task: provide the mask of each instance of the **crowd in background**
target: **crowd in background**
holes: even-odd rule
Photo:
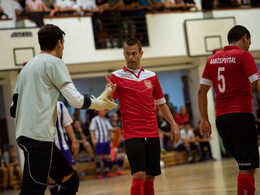
[[[14,177],[17,176],[21,183],[22,179],[22,172],[19,160],[18,159],[18,155],[17,157],[15,146],[11,145],[10,145],[6,151],[2,152],[1,146],[0,149],[0,174],[2,178],[1,179],[0,192],[6,190],[10,190],[14,189],[14,181],[15,181]]]
[[[40,23],[44,15],[48,15],[51,17],[58,15],[70,14],[77,15],[83,15],[91,13],[98,13],[100,14],[107,10],[120,10],[124,12],[123,14],[131,15],[132,14],[131,10],[139,10],[152,11],[183,10],[198,10],[194,0],[14,0],[14,7],[17,18],[19,19],[21,15],[28,15],[28,17],[34,20],[39,27],[44,24]],[[201,0],[202,5],[202,9],[211,9],[219,7],[238,7],[242,5],[255,6],[259,6],[259,0]],[[0,2],[0,15],[5,13],[1,5],[1,0]]]

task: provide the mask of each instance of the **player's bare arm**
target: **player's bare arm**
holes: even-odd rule
[[[255,89],[259,92],[260,92],[260,80],[257,80],[252,83],[252,84]]]
[[[208,118],[207,103],[207,94],[210,88],[210,86],[206,85],[200,84],[200,87],[198,93],[198,101],[200,114],[201,116],[200,131],[203,137],[207,139],[210,138],[212,132],[211,131],[211,126]]]
[[[177,144],[179,142],[180,138],[180,133],[179,128],[176,122],[175,122],[173,117],[169,109],[167,104],[166,103],[158,105],[158,107],[162,114],[165,119],[170,123],[171,127],[171,139]]]
[[[113,97],[113,94],[116,89],[117,85],[116,87],[116,84],[115,84],[111,81],[110,80],[107,76],[105,77],[107,81],[106,89],[107,87],[111,87],[112,91],[109,93],[107,97],[108,97],[108,99],[112,101]]]

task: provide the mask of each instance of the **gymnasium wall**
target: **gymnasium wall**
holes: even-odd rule
[[[70,65],[96,63],[101,63],[97,66],[108,69],[107,63],[112,61],[115,62],[122,60],[122,49],[117,49],[119,48],[95,50],[91,19],[90,17],[70,17],[68,18],[49,18],[45,19],[45,23],[51,23],[57,25],[66,32],[65,41],[64,60],[66,64]],[[149,47],[144,47],[144,59],[168,58],[167,57],[173,58],[188,55],[185,34],[184,24],[185,20],[196,19],[202,19],[210,16],[202,12],[185,12],[183,13],[169,13],[147,14],[147,19],[148,33],[150,45]],[[251,51],[255,51],[260,50],[260,26],[258,25],[260,16],[260,9],[239,9],[235,10],[226,10],[210,12],[212,17],[235,17],[235,23],[245,25],[250,31],[252,35],[252,40]],[[6,49],[6,44],[0,44],[0,59],[7,58],[13,59],[13,51],[9,49]],[[7,31],[2,29],[0,32],[0,43],[4,40],[13,39],[6,35]],[[35,24],[29,20],[25,20],[23,25],[26,27],[35,27]],[[14,60],[7,64],[0,64],[0,68],[5,67],[14,68]],[[10,41],[9,47],[14,48],[18,47],[16,42]],[[16,40],[26,41],[26,37],[16,37]],[[37,54],[40,49],[33,45]],[[0,21],[0,29],[5,28]],[[175,62],[171,59],[168,63],[173,63]],[[194,39],[196,39],[195,34],[199,34],[194,32]],[[34,37],[35,42],[37,42],[37,37]],[[26,30],[21,28],[21,31]],[[185,62],[186,59],[182,61]]]

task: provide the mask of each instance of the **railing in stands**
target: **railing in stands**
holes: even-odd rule
[[[95,44],[96,49],[115,48],[122,48],[124,41],[129,38],[137,38],[141,41],[143,46],[149,46],[149,40],[148,36],[146,19],[144,10],[114,10],[112,11],[106,11],[100,14],[98,13],[93,14],[92,19],[93,28]]]

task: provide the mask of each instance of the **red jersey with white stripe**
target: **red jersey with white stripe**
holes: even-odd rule
[[[135,73],[125,67],[124,68],[116,71],[111,74],[110,79],[113,83],[117,84],[117,87],[113,95],[113,99],[118,98],[120,105],[120,110],[122,117],[124,139],[136,138],[158,137],[158,128],[155,107],[155,103],[158,105],[166,102],[163,95],[158,79],[155,73],[141,68],[140,71],[136,72]]]
[[[236,46],[227,46],[222,50],[215,54],[208,60],[203,73],[201,81],[201,84],[209,85],[209,86],[213,85],[216,92],[216,115],[219,116],[224,114],[233,113],[252,113],[252,96],[251,83],[259,79],[260,77],[254,60],[251,54],[248,52],[240,49]]]

